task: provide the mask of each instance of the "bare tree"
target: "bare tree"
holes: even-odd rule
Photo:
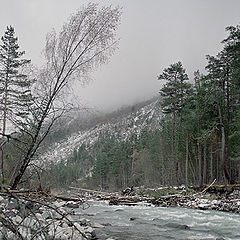
[[[82,83],[85,79],[84,76],[101,64],[106,63],[113,54],[116,48],[118,40],[116,40],[116,30],[120,22],[121,10],[119,7],[100,7],[96,4],[91,3],[81,9],[71,16],[68,22],[64,24],[58,35],[54,30],[48,34],[45,48],[46,66],[40,70],[34,92],[35,99],[33,105],[29,106],[29,111],[32,115],[28,120],[28,124],[23,126],[19,126],[18,132],[9,136],[10,140],[14,143],[16,148],[21,152],[21,157],[17,164],[10,184],[12,189],[16,188],[37,152],[41,144],[50,131],[55,122],[60,116],[66,112],[69,106],[64,100],[64,96],[69,86],[76,80]]]

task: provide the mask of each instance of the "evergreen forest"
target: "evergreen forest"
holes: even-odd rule
[[[201,185],[211,183],[215,178],[218,183],[238,183],[240,176],[240,94],[240,26],[226,28],[228,35],[222,42],[222,50],[215,56],[206,56],[207,63],[204,74],[197,70],[194,74],[194,79],[190,79],[180,61],[172,64],[161,72],[157,79],[163,83],[159,96],[163,112],[160,129],[144,129],[139,135],[133,134],[126,140],[121,141],[110,135],[101,136],[92,148],[84,144],[74,151],[67,164],[61,163],[56,167],[51,168],[51,175],[58,176],[56,182],[67,185],[79,179],[78,184],[82,184],[103,189],[120,189],[130,186],[142,186],[177,185]]]
[[[157,80],[161,82],[162,87],[159,91],[159,100],[163,114],[159,129],[144,128],[139,134],[133,133],[125,140],[120,140],[110,133],[99,136],[97,141],[91,146],[84,144],[73,150],[72,155],[65,161],[50,164],[46,169],[37,171],[38,180],[43,184],[61,187],[73,184],[81,185],[85,187],[105,189],[121,189],[131,186],[188,185],[202,185],[210,183],[215,179],[219,183],[238,183],[240,176],[240,149],[239,145],[240,135],[240,25],[226,27],[227,36],[222,42],[222,50],[215,56],[206,56],[207,63],[203,74],[198,69],[194,74],[194,79],[190,79],[181,61],[172,64],[159,73]],[[0,59],[2,63],[0,85],[1,109],[1,154],[2,158],[1,174],[2,182],[7,182],[17,170],[15,160],[22,156],[21,144],[28,140],[28,134],[35,141],[29,132],[33,125],[33,119],[29,118],[29,114],[37,114],[35,105],[35,98],[31,93],[35,80],[31,78],[21,69],[29,65],[30,60],[23,59],[24,52],[18,51],[17,39],[14,35],[14,29],[10,25],[2,38],[1,52]],[[25,171],[33,155],[27,156],[22,167],[24,171],[20,172],[21,177],[11,184],[15,187],[24,173],[28,177],[32,175],[31,170]],[[5,134],[9,126],[19,129],[11,135]],[[48,133],[39,141],[39,145],[48,136],[57,136],[56,132],[49,135]],[[16,136],[20,139],[14,144],[9,144],[15,140]],[[42,131],[34,130],[39,137]]]

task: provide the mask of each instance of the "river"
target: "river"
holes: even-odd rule
[[[199,210],[180,208],[166,208],[150,206],[109,206],[107,202],[97,202],[91,201],[87,209],[78,211],[79,214],[93,215],[85,217],[92,221],[107,226],[96,230],[97,236],[102,240],[109,238],[119,240],[155,240],[174,239],[178,240],[189,239],[212,239],[224,240],[229,239],[236,239],[240,240],[240,215],[231,213],[213,211]]]

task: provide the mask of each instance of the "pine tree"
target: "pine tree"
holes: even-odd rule
[[[185,101],[188,95],[188,92],[191,87],[191,85],[185,81],[189,80],[188,79],[188,75],[186,73],[185,68],[184,70],[181,62],[178,62],[174,64],[171,64],[168,68],[164,69],[162,74],[159,75],[158,79],[166,81],[166,82],[160,92],[160,93],[162,97],[162,103],[163,111],[168,114],[172,114],[173,121],[172,134],[172,145],[174,145],[174,138],[175,130],[176,116],[179,115],[181,119],[182,117],[182,112]]]
[[[1,39],[2,43],[0,46],[0,96],[1,128],[1,132],[3,136],[6,134],[7,124],[11,122],[11,126],[18,126],[24,123],[25,119],[29,114],[29,108],[31,104],[32,98],[30,90],[32,83],[22,71],[25,66],[30,63],[30,60],[23,59],[22,56],[26,53],[23,51],[19,51],[18,39],[15,35],[14,27],[8,26],[6,31],[4,35]]]

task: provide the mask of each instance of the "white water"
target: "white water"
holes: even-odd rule
[[[173,239],[179,240],[186,239],[212,239],[236,239],[240,240],[240,214],[227,213],[214,211],[207,211],[179,208],[170,208],[139,206],[110,206],[105,202],[89,202],[90,206],[87,210],[78,210],[83,214],[93,214],[95,215],[86,217],[97,223],[104,224],[111,224],[111,226],[107,226],[103,229],[97,230],[97,234],[103,239],[112,238],[118,240],[124,240],[128,239],[135,240],[150,240]],[[186,225],[190,228],[185,229]],[[129,220],[134,217],[133,221]]]

